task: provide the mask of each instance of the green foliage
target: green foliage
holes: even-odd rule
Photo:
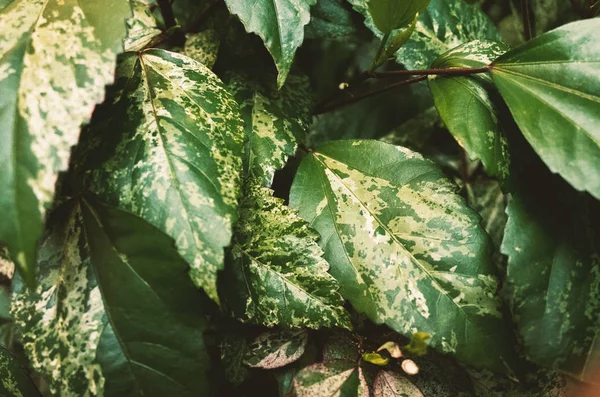
[[[458,396],[567,397],[568,378],[598,386],[600,369],[600,63],[598,4],[596,0],[532,0],[526,16],[515,1],[477,0],[0,0],[0,307],[0,396],[298,396],[451,397]]]

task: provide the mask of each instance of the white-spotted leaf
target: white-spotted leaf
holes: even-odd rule
[[[252,341],[244,358],[244,363],[251,367],[270,369],[279,368],[294,362],[300,358],[304,352],[308,339],[308,335],[305,329],[297,330],[276,330],[263,333],[258,336]]]

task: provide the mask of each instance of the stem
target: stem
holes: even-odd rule
[[[531,22],[531,17],[530,13],[529,0],[521,0],[521,12],[524,31],[524,36],[526,41],[530,41],[533,36]]]
[[[315,110],[315,114],[322,114],[353,103],[376,94],[388,91],[394,88],[419,82],[427,79],[427,76],[421,76],[403,80],[381,87],[355,95],[348,92],[343,92],[350,95],[337,102],[327,101],[316,106]]]
[[[157,0],[162,15],[165,23],[165,27],[167,30],[177,25],[173,12],[170,1],[168,0]]]
[[[386,77],[409,76],[425,76],[434,75],[457,76],[468,76],[474,74],[487,73],[494,67],[491,65],[479,68],[439,68],[419,70],[400,70],[381,72],[374,72],[370,73],[371,77],[379,78]]]
[[[380,66],[381,66],[380,58],[382,54],[383,54],[385,50],[386,44],[388,42],[390,35],[390,33],[386,33],[383,37],[378,49],[375,57],[371,65],[368,70],[368,72],[370,72],[376,69]]]

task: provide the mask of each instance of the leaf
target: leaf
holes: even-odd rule
[[[71,146],[77,142],[81,125],[89,120],[95,105],[103,99],[105,86],[113,81],[116,54],[122,51],[122,40],[125,36],[125,20],[131,12],[127,0],[112,0],[110,8],[94,0],[14,0],[0,11],[0,93],[0,184],[0,213],[4,214],[0,226],[0,241],[6,243],[16,263],[23,273],[27,283],[31,284],[34,278],[32,271],[38,238],[42,235],[45,212],[52,201],[58,172],[67,169]]]
[[[234,385],[241,385],[248,376],[248,368],[243,364],[243,360],[248,350],[246,338],[239,330],[225,331],[221,328],[219,334],[224,335],[219,344],[221,364],[223,366],[226,379]]]
[[[363,360],[372,364],[380,366],[384,366],[388,364],[389,362],[389,358],[383,356],[378,353],[370,352],[364,352],[362,356]]]
[[[329,265],[322,257],[323,252],[315,241],[319,236],[294,211],[282,204],[282,200],[273,197],[270,189],[262,188],[254,182],[249,182],[240,206],[240,219],[236,227],[229,266],[226,270],[222,289],[227,304],[236,318],[271,327],[277,325],[285,328],[298,327],[318,328],[335,326],[350,328],[349,316],[342,306],[343,300],[337,291],[339,287],[334,278],[328,273]]]
[[[220,39],[216,31],[212,29],[208,29],[203,31],[186,35],[186,40],[184,50],[185,55],[203,64],[209,68],[212,68],[216,62],[220,43]]]
[[[6,349],[0,346],[0,395],[7,397],[38,397],[42,395],[39,392],[35,387],[27,375],[25,371]]]
[[[312,104],[312,98],[308,78],[302,75],[290,75],[281,90],[277,91],[276,87],[263,86],[259,81],[255,80],[244,74],[230,73],[226,80],[228,88],[240,105],[241,113],[245,123],[246,135],[248,139],[247,147],[248,152],[247,166],[254,177],[261,178],[264,186],[271,186],[275,172],[286,164],[288,157],[294,155],[297,147],[297,141],[303,141],[308,131]]]
[[[294,387],[297,397],[312,397],[316,396],[347,397],[353,396],[360,397],[369,397],[369,390],[361,368],[354,362],[342,360],[337,360],[321,363],[313,364],[299,371],[294,380]]]
[[[469,371],[476,395],[483,397],[495,397],[500,395],[504,397],[565,397],[575,394],[567,393],[566,386],[567,383],[563,376],[555,372],[537,369],[536,371],[525,374],[519,374],[522,381],[518,383],[507,378],[496,375],[488,371]]]
[[[412,22],[416,15],[425,10],[429,4],[429,0],[368,0],[368,7],[369,13],[372,18],[375,25],[382,33],[389,34],[394,30],[406,27]]]
[[[52,393],[59,395],[154,396],[175,395],[190,396],[208,392],[207,366],[208,360],[203,339],[204,321],[198,293],[186,274],[188,266],[177,254],[170,239],[157,229],[132,214],[103,205],[90,197],[81,201],[71,201],[58,208],[53,216],[52,226],[40,249],[37,289],[18,289],[13,306],[13,313],[25,351],[29,357],[32,368],[48,377]]]
[[[431,338],[430,334],[423,332],[415,332],[411,337],[408,345],[402,347],[402,350],[406,351],[412,354],[419,356],[427,354],[428,343],[427,341]]]
[[[408,41],[396,54],[396,60],[408,69],[426,69],[441,55],[451,49],[468,42],[476,40],[502,41],[493,24],[481,10],[479,6],[467,4],[464,0],[431,0],[427,10],[420,15],[414,33]]]
[[[14,262],[10,259],[9,254],[7,249],[0,244],[0,283],[6,282],[12,280],[15,270],[15,266]]]
[[[405,376],[403,376],[395,372],[385,371],[380,371],[375,380],[374,387],[373,397],[424,397],[423,393]]]
[[[124,41],[124,47],[125,51],[140,51],[150,43],[156,37],[161,34],[157,21],[154,14],[159,7],[155,0],[130,0],[131,6],[133,10],[133,17],[127,20],[128,34]]]
[[[116,98],[96,120],[81,146],[88,156],[84,162],[91,171],[91,190],[107,202],[138,215],[175,239],[179,252],[191,266],[190,275],[195,284],[203,288],[212,299],[218,301],[216,289],[216,272],[223,267],[224,256],[223,247],[230,244],[232,224],[236,221],[243,145],[243,128],[237,105],[218,79],[208,68],[182,55],[152,48],[141,53],[126,53],[117,71],[119,84]],[[112,131],[109,136],[100,131]]]
[[[496,176],[501,180],[506,180],[509,175],[510,161],[507,139],[499,123],[496,107],[493,102],[489,92],[492,85],[491,78],[486,74],[480,74],[467,77],[429,76],[429,86],[433,96],[436,107],[448,129],[459,143],[467,152],[472,160],[481,159],[489,175]],[[461,45],[443,54],[432,64],[432,68],[451,68],[455,67],[478,68],[487,66],[506,51],[508,47],[500,43],[478,40]]]
[[[304,159],[295,178],[290,195],[290,204],[323,236],[320,241],[331,268],[330,273],[340,282],[340,292],[359,312],[366,313],[375,323],[384,323],[408,337],[417,329],[432,335],[431,346],[446,353],[453,353],[460,360],[470,365],[491,368],[500,372],[515,364],[511,332],[503,318],[496,294],[497,282],[490,256],[491,242],[479,224],[479,218],[455,193],[457,189],[434,163],[407,149],[373,141],[338,141],[324,145]]]
[[[310,22],[305,29],[306,39],[325,40],[352,41],[357,41],[357,37],[360,33],[359,25],[360,21],[357,21],[356,14],[349,8],[346,0],[318,0],[316,4],[311,10],[311,18]]]
[[[598,383],[597,375],[600,370],[600,278],[600,238],[597,227],[600,221],[600,211],[596,202],[588,196],[581,196],[567,186],[557,185],[542,196],[535,194],[536,188],[532,188],[534,193],[521,192],[514,194],[507,208],[508,219],[501,251],[508,256],[507,285],[513,314],[517,321],[526,355],[533,361],[543,366],[559,370],[584,381]]]
[[[304,353],[308,338],[306,330],[301,329],[299,330],[279,330],[269,331],[261,334],[250,344],[249,349],[244,358],[244,363],[251,367],[270,369],[279,368],[294,362]]]
[[[600,27],[600,19],[590,19],[566,25],[543,35],[505,54],[494,62],[492,77],[524,136],[552,172],[559,174],[576,189],[588,191],[596,198],[600,198],[600,132],[600,66],[600,46],[594,36]]]
[[[231,13],[237,15],[244,25],[247,32],[257,34],[262,39],[273,58],[278,71],[277,84],[278,88],[282,87],[290,70],[296,50],[302,43],[304,39],[304,26],[310,22],[310,7],[315,4],[317,0],[258,0],[254,1],[240,0],[225,0],[227,6]]]

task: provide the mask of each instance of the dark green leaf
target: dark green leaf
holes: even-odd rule
[[[600,198],[600,113],[600,42],[594,37],[600,28],[600,19],[595,18],[570,24],[545,34],[507,53],[495,61],[492,76],[494,81],[524,136],[551,171],[559,174],[578,190],[589,191],[595,198]]]
[[[245,355],[244,362],[247,366],[268,369],[278,368],[289,364],[299,359],[304,352],[308,339],[308,334],[303,328],[298,330],[277,330],[265,332],[256,337],[249,347],[249,351]]]
[[[316,4],[311,10],[311,20],[305,30],[306,38],[320,40],[356,40],[356,37],[360,32],[359,24],[360,20],[357,21],[356,14],[349,8],[346,0],[318,0]]]
[[[496,107],[492,101],[488,92],[492,85],[491,78],[486,74],[479,74],[475,76],[463,77],[447,77],[434,75],[429,77],[429,85],[437,108],[446,126],[458,142],[467,152],[471,159],[481,159],[489,175],[496,176],[501,180],[506,180],[509,174],[510,163],[507,139],[499,124]],[[509,49],[500,43],[485,41],[473,41],[455,48],[443,54],[432,64],[432,68],[480,68],[488,65]]]
[[[17,360],[14,359],[8,350],[0,346],[0,395],[4,397],[40,397],[40,394],[26,374],[24,369],[20,365]]]
[[[231,251],[231,262],[223,280],[223,291],[227,303],[237,318],[270,326],[319,328],[336,326],[350,328],[349,317],[343,307],[343,300],[337,291],[339,287],[335,279],[328,273],[329,265],[322,257],[323,252],[316,242],[318,235],[291,209],[283,205],[282,200],[272,196],[272,191],[260,187],[252,181],[247,185],[244,197],[240,205],[240,220],[236,227],[234,241]]]
[[[171,239],[143,220],[126,212],[102,205],[90,198],[77,202],[68,202],[56,210],[52,226],[41,248],[36,290],[20,290],[13,304],[13,313],[33,369],[49,377],[51,391],[57,395],[154,396],[195,396],[209,390],[206,375],[208,361],[203,340],[204,321],[197,291],[187,276],[188,265],[178,256]]]
[[[290,202],[322,235],[321,243],[333,275],[340,283],[342,295],[349,300],[358,311],[366,313],[376,323],[383,323],[410,338],[415,329],[432,335],[431,345],[444,352],[454,354],[465,363],[503,371],[514,363],[514,349],[509,326],[505,323],[496,293],[497,283],[490,255],[491,243],[479,223],[480,219],[455,193],[457,189],[434,163],[407,149],[373,141],[340,141],[327,144],[305,158],[299,169],[291,191]]]
[[[382,33],[389,34],[394,30],[406,27],[412,22],[416,15],[426,9],[430,0],[368,0],[368,7],[369,13],[372,18],[375,25]]]
[[[223,247],[229,245],[232,233],[231,228],[237,217],[237,203],[242,164],[243,128],[238,106],[219,80],[207,67],[182,55],[162,50],[147,50],[141,53],[126,53],[116,73],[119,81],[117,98],[107,107],[107,127],[99,123],[89,131],[82,149],[90,155],[86,162],[91,171],[91,187],[94,192],[108,202],[139,215],[175,239],[179,251],[191,266],[190,276],[196,285],[203,287],[211,299],[218,300],[216,289],[216,272],[223,267],[224,254]],[[100,129],[113,132],[106,137]]]
[[[256,33],[263,41],[274,59],[278,72],[277,83],[278,87],[282,87],[290,70],[297,49],[304,41],[304,26],[310,22],[310,7],[315,4],[317,0],[225,0],[230,12],[238,16],[249,33]]]
[[[248,369],[243,363],[244,357],[248,350],[248,347],[246,338],[242,333],[237,330],[223,330],[221,327],[220,334],[224,334],[219,344],[221,363],[224,369],[225,376],[229,382],[235,385],[241,384],[248,377]]]
[[[0,223],[0,241],[6,243],[15,261],[23,272],[27,283],[32,283],[37,241],[43,231],[43,221],[47,208],[52,202],[58,172],[68,167],[71,146],[77,143],[81,125],[88,121],[95,105],[103,99],[105,86],[113,81],[116,54],[122,51],[122,41],[125,36],[125,20],[131,13],[127,0],[111,0],[105,3],[94,0],[15,0],[0,11],[0,94],[0,211],[4,220]]]

